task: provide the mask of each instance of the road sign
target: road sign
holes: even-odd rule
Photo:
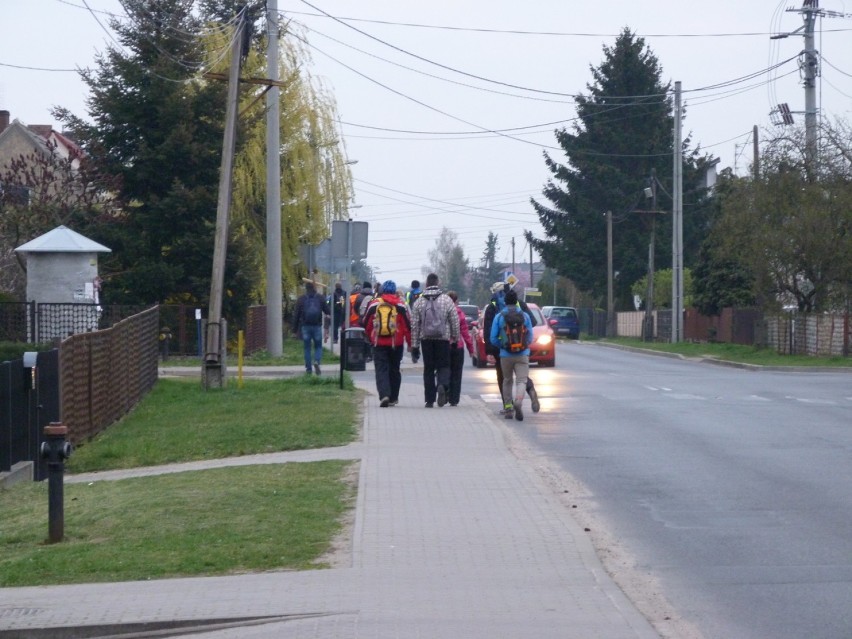
[[[343,220],[333,220],[332,225],[331,250],[333,258],[350,258],[357,261],[367,257],[368,235],[368,223]],[[351,228],[351,248],[349,234]]]

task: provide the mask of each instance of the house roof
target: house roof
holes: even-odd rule
[[[16,248],[15,251],[25,253],[71,252],[78,253],[88,253],[111,252],[111,249],[91,240],[80,234],[62,225]]]

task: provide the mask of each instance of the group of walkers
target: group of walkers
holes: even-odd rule
[[[377,390],[381,408],[398,405],[401,383],[401,366],[406,346],[415,365],[422,356],[425,407],[458,406],[460,399],[465,349],[473,357],[474,346],[465,315],[459,307],[455,291],[442,292],[437,274],[429,273],[422,291],[418,280],[413,281],[405,298],[399,297],[396,282],[388,280],[374,288],[368,281],[351,292],[349,303],[351,311],[350,324],[363,327],[374,367]],[[529,376],[529,358],[534,316],[510,285],[498,282],[492,286],[492,296],[482,319],[487,353],[495,358],[498,384],[503,401],[502,413],[508,419],[524,420],[524,397],[529,393],[533,412],[539,412],[540,405],[534,385]],[[297,301],[293,330],[303,338],[306,373],[319,375],[324,323],[327,331],[331,323],[331,339],[336,343],[345,318],[346,294],[338,282],[328,301],[317,292],[314,283],[305,285],[305,293]]]

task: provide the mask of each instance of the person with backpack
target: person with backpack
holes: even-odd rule
[[[422,293],[420,281],[415,279],[411,283],[410,290],[406,294],[406,302],[411,310],[412,308]]]
[[[352,292],[349,297],[349,323],[348,327],[359,327],[358,306],[358,298],[361,292],[361,285],[356,283],[353,287]]]
[[[490,343],[501,351],[499,363],[503,374],[503,385],[501,393],[504,401],[504,416],[508,419],[514,418],[518,421],[522,421],[524,417],[522,408],[529,370],[529,347],[532,341],[532,323],[529,315],[525,313],[518,302],[517,292],[510,290],[504,296],[505,306],[495,317],[491,328]]]
[[[316,290],[314,283],[308,281],[305,285],[305,294],[299,297],[296,304],[293,331],[302,338],[304,349],[304,358],[306,374],[310,375],[313,371],[317,375],[321,374],[320,362],[322,355],[322,342],[323,320],[324,316],[329,314],[328,302]],[[313,343],[313,355],[310,349]],[[313,370],[311,365],[313,360]]]
[[[482,323],[484,333],[485,351],[487,355],[491,355],[495,361],[498,389],[502,397],[503,389],[503,372],[500,362],[500,348],[491,344],[489,339],[495,316],[505,307],[505,295],[512,287],[508,284],[498,281],[491,286],[492,297],[484,312]],[[540,404],[532,377],[527,375],[526,390],[530,397],[532,410],[537,414],[540,410]],[[532,326],[536,325],[535,318],[524,301],[519,299],[518,303],[530,319]],[[511,399],[504,396],[500,413],[505,415],[506,411],[505,407],[507,403],[511,404]]]
[[[461,385],[465,359],[464,354],[466,348],[470,356],[473,357],[474,345],[470,333],[466,316],[458,304],[458,294],[454,291],[448,291],[447,294],[454,303],[459,320],[460,338],[457,342],[450,345],[450,380],[448,394],[448,399],[450,406],[457,406],[460,400]]]
[[[400,369],[405,344],[411,349],[411,320],[407,306],[397,294],[396,282],[387,279],[381,286],[381,294],[376,296],[367,307],[364,317],[366,336],[373,348],[373,357],[376,385],[381,407],[394,406],[398,404],[402,377]]]
[[[447,403],[450,380],[450,344],[457,343],[460,337],[459,319],[454,303],[439,287],[439,277],[431,272],[426,278],[426,287],[422,294],[416,301],[412,310],[412,360],[415,364],[419,359],[422,351],[424,370],[423,376],[424,382],[425,408],[432,408],[435,402],[441,407]]]
[[[369,281],[365,281],[362,286],[359,294],[356,298],[356,302],[357,326],[364,328],[364,315],[368,306],[375,296],[375,292],[373,286]],[[372,361],[372,348],[370,343],[365,336],[366,362]]]

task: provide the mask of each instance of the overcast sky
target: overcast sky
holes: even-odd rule
[[[278,0],[279,10],[308,38],[313,58],[312,72],[336,98],[347,152],[355,180],[353,219],[370,222],[368,262],[380,271],[379,278],[406,284],[420,275],[442,226],[455,230],[473,267],[479,263],[489,230],[498,234],[500,261],[522,263],[530,258],[523,231],[542,232],[528,199],[538,197],[549,176],[542,158],[543,150],[560,159],[552,130],[569,124],[575,113],[571,96],[586,91],[591,67],[603,62],[602,46],[611,46],[625,26],[644,38],[662,67],[664,81],[681,81],[687,113],[683,132],[738,173],[744,174],[752,160],[751,131],[756,124],[762,137],[781,131],[770,122],[769,111],[779,103],[788,103],[793,112],[805,109],[797,58],[805,43],[800,35],[770,41],[770,35],[793,32],[801,27],[800,0],[718,0],[706,3],[687,0],[602,0],[593,3],[568,0],[435,0],[429,2],[389,2],[385,0]],[[60,104],[85,117],[85,87],[71,69],[91,66],[95,53],[114,43],[107,34],[109,13],[123,15],[118,0],[0,0],[5,33],[0,40],[0,107],[27,124],[51,124],[50,107]],[[831,14],[818,21],[816,46],[823,56],[817,101],[824,116],[849,118],[852,107],[852,12],[843,0],[821,0],[820,7]]]

